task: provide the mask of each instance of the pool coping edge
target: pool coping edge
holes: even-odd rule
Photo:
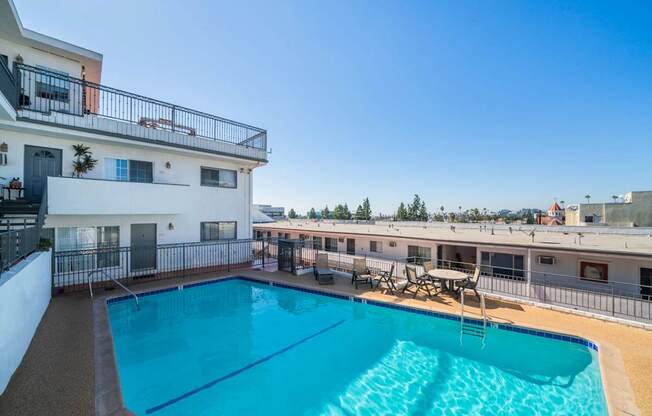
[[[93,303],[95,338],[95,415],[104,416],[123,414],[133,415],[124,405],[112,333],[108,316],[108,307],[110,303],[127,301],[133,296],[127,295],[104,295]],[[440,312],[414,306],[398,305],[386,301],[369,299],[356,295],[352,295],[333,289],[316,289],[263,278],[234,274],[181,284],[177,284],[156,289],[149,289],[133,292],[140,298],[162,293],[236,280],[247,281],[294,290],[366,304],[460,322],[460,316],[453,313]],[[582,345],[598,354],[603,391],[609,415],[617,414],[608,392],[613,388],[607,388],[607,378],[605,372],[605,359],[601,344],[587,338],[548,330],[536,329],[527,326],[492,322],[487,324],[497,329],[554,339],[561,341]],[[465,318],[465,322],[469,322],[475,325],[482,325],[482,320],[474,318]],[[619,352],[613,348],[607,348],[611,354]],[[98,353],[98,344],[100,351],[104,350],[104,354]],[[106,344],[110,347],[110,351],[106,351]],[[632,405],[636,401],[632,399]]]

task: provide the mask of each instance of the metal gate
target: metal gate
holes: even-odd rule
[[[278,270],[287,272],[296,273],[296,242],[291,240],[278,240]]]

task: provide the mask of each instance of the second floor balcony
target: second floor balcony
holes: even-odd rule
[[[183,107],[109,87],[48,70],[23,64],[15,63],[13,76],[16,84],[15,100],[18,119],[113,136],[144,142],[260,161],[267,161],[267,134],[266,130]]]
[[[47,184],[47,211],[49,215],[172,215],[182,213],[190,195],[190,186],[181,184],[149,183],[65,177],[48,177]]]

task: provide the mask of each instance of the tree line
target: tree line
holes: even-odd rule
[[[401,202],[393,214],[385,215],[378,213],[374,217],[368,197],[364,199],[353,213],[349,208],[347,203],[335,205],[333,211],[327,206],[318,211],[313,207],[309,210],[305,216],[301,216],[293,209],[289,210],[288,217],[292,219],[297,218],[346,220],[371,220],[372,218],[399,221],[427,221],[472,223],[502,220],[508,223],[520,221],[530,224],[534,223],[535,215],[540,210],[536,209],[524,209],[514,212],[507,210],[502,210],[498,212],[490,212],[485,208],[472,208],[463,210],[461,205],[447,211],[443,205],[429,213],[424,200],[416,193],[411,203]]]
[[[288,213],[288,218],[293,219],[297,218],[320,219],[351,220],[372,220],[372,211],[369,198],[364,198],[361,204],[360,203],[354,213],[350,211],[347,203],[341,204],[337,204],[331,211],[327,205],[318,212],[314,207],[309,210],[305,216],[300,216],[292,207]],[[415,193],[412,203],[406,204],[401,202],[394,214],[392,218],[397,221],[428,221],[430,216],[425,203],[419,195]]]
[[[353,214],[349,208],[347,203],[341,204],[342,203],[337,204],[331,211],[327,205],[317,213],[314,207],[309,210],[305,216],[309,219],[325,219],[348,220],[371,220],[372,216],[372,209],[368,198],[365,198],[357,207],[357,208]],[[289,209],[288,216],[291,219],[298,218],[301,216],[293,209]]]

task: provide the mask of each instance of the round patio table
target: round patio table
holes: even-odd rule
[[[441,281],[442,286],[447,286],[444,289],[449,292],[453,293],[457,293],[457,290],[455,288],[455,282],[467,280],[469,275],[464,272],[446,269],[434,269],[427,272],[429,276],[433,278]]]

